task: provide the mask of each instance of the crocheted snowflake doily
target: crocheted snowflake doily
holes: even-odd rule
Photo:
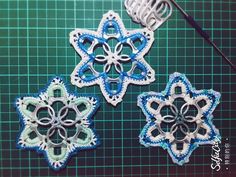
[[[138,30],[128,31],[125,28],[123,23],[118,14],[110,10],[108,13],[104,14],[97,31],[94,31],[82,29],[76,29],[70,33],[70,42],[82,59],[80,63],[76,67],[71,75],[71,83],[79,87],[88,86],[98,84],[106,100],[114,106],[121,102],[129,84],[144,85],[149,84],[155,80],[155,72],[143,58],[145,54],[149,51],[154,40],[152,31],[148,30],[147,28]]]
[[[69,93],[62,79],[56,76],[50,83],[48,87],[38,95],[21,97],[16,100],[16,106],[20,116],[21,126],[21,130],[17,142],[18,147],[22,149],[35,149],[38,153],[43,153],[47,160],[50,167],[56,170],[63,168],[71,155],[76,153],[76,151],[83,149],[91,149],[96,147],[99,143],[99,141],[94,130],[90,127],[91,121],[91,117],[97,109],[99,105],[97,98],[92,96],[79,96]]]
[[[164,91],[160,93],[152,92],[144,93],[138,96],[138,105],[146,116],[147,123],[144,127],[139,137],[140,139],[140,143],[146,146],[160,146],[167,150],[175,164],[182,165],[188,161],[191,154],[199,145],[206,144],[211,144],[220,139],[219,131],[215,127],[212,122],[212,114],[219,102],[220,97],[220,93],[212,90],[195,90],[184,74],[175,73],[170,76],[169,81]]]

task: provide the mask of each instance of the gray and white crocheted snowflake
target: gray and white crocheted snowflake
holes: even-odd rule
[[[18,98],[15,103],[20,116],[21,128],[17,143],[18,147],[22,149],[35,149],[38,153],[43,153],[47,160],[50,167],[56,170],[58,170],[65,167],[66,163],[72,154],[75,154],[78,150],[95,148],[100,143],[94,131],[90,126],[91,122],[91,117],[97,109],[99,105],[97,98],[92,96],[78,96],[75,94],[69,93],[62,79],[58,77],[54,77],[46,89],[35,96],[27,96]]]
[[[167,150],[174,163],[181,165],[188,162],[191,154],[199,145],[206,144],[211,144],[220,139],[219,131],[215,127],[212,122],[213,115],[212,114],[219,102],[220,97],[220,93],[212,90],[195,90],[184,74],[174,73],[170,77],[165,90],[160,93],[152,92],[144,93],[138,96],[138,105],[146,116],[147,123],[144,127],[139,136],[141,144],[147,147],[152,146],[159,146]]]

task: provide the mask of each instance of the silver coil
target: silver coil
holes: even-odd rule
[[[125,0],[125,2],[124,2],[127,12],[134,22],[140,23],[141,24],[151,30],[154,31],[159,27],[171,16],[172,12],[172,8],[171,4],[169,0]]]

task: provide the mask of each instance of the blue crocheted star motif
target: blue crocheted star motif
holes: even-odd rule
[[[75,94],[69,93],[62,79],[56,76],[50,83],[46,89],[36,96],[27,96],[18,98],[15,103],[20,116],[21,128],[17,141],[18,148],[23,149],[33,149],[40,153],[43,153],[50,167],[55,170],[58,170],[66,166],[67,161],[69,160],[72,154],[76,154],[77,150],[88,149],[93,149],[99,144],[99,140],[96,135],[94,129],[90,127],[91,123],[91,117],[98,107],[99,103],[96,97],[90,96],[78,96]]]
[[[151,83],[155,80],[155,72],[144,59],[144,55],[148,52],[154,40],[153,37],[153,32],[147,29],[143,29],[130,31],[126,30],[122,21],[118,15],[112,11],[107,12],[109,13],[104,14],[97,31],[86,30],[82,29],[76,29],[70,33],[70,42],[82,59],[80,63],[76,67],[71,75],[71,83],[79,87],[88,86],[98,84],[106,100],[114,106],[121,102],[129,84],[144,85]]]
[[[220,141],[219,131],[215,127],[212,122],[213,115],[212,114],[219,102],[220,97],[220,93],[212,90],[195,90],[184,74],[176,73],[170,75],[169,81],[164,91],[160,93],[152,92],[144,93],[138,96],[138,105],[146,116],[147,123],[144,127],[139,136],[141,144],[147,147],[152,146],[159,146],[167,150],[173,161],[179,165],[189,162],[189,158],[191,154],[199,145],[206,144],[213,144],[217,141]]]

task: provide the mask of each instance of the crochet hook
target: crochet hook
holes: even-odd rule
[[[191,16],[180,7],[174,0],[170,0],[173,4],[181,13],[190,25],[194,28],[195,28],[196,31],[216,50],[219,55],[221,55],[225,62],[227,62],[236,73],[236,67],[227,57],[220,49],[210,37],[202,28],[194,19],[192,16]]]

